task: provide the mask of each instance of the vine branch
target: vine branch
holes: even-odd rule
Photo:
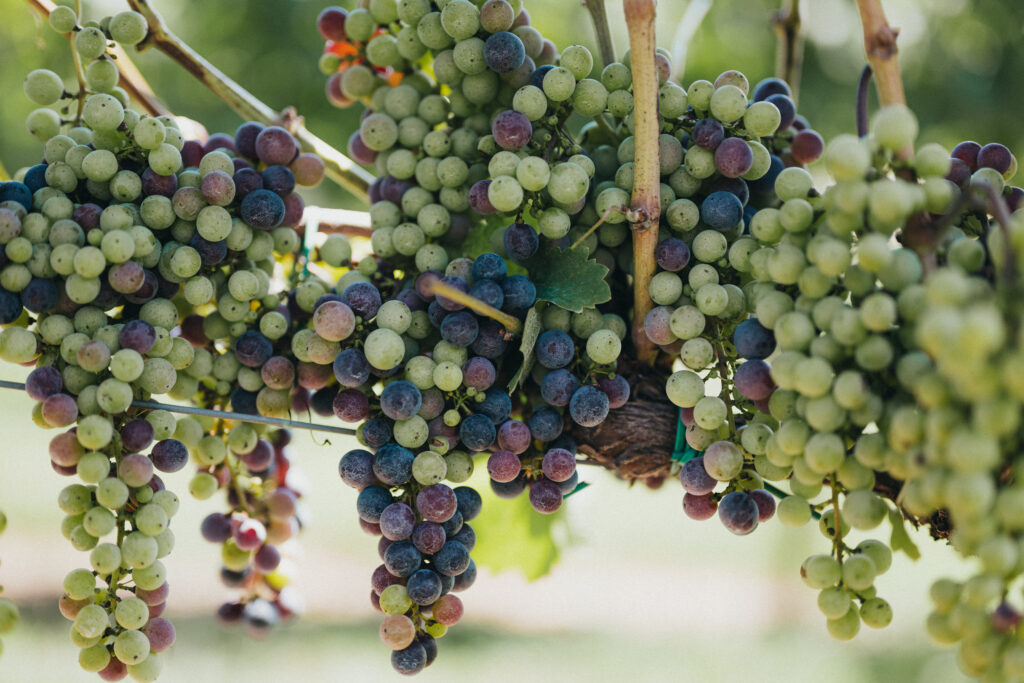
[[[583,5],[590,14],[598,43],[600,54],[604,67],[616,61],[614,46],[609,26],[605,4],[605,0],[583,0]]]
[[[804,39],[800,31],[801,23],[799,0],[783,0],[780,10],[774,14],[772,22],[778,38],[775,71],[775,75],[784,80],[790,85],[795,103],[798,98],[804,51]]]
[[[635,177],[631,208],[639,214],[640,220],[632,222],[632,230],[634,253],[633,268],[634,309],[633,314],[632,337],[639,361],[649,364],[654,362],[657,350],[644,331],[644,321],[653,304],[648,291],[656,266],[655,253],[658,237],[658,223],[660,212],[660,166],[659,159],[658,78],[655,65],[655,0],[625,0],[624,6],[629,35],[635,107]]]
[[[890,27],[883,12],[880,0],[857,0],[863,28],[866,57],[874,73],[880,102],[883,107],[895,104],[905,104],[905,96],[899,66],[897,42],[898,30]]]
[[[148,0],[127,0],[131,8],[145,16],[149,25],[149,35],[138,46],[139,50],[155,47],[180,65],[208,88],[242,117],[260,122],[266,125],[276,125],[281,123],[283,114],[275,111],[211,64],[169,30],[163,19],[149,4]],[[368,201],[368,188],[374,177],[353,161],[305,128],[300,119],[294,119],[293,134],[305,150],[313,152],[322,158],[326,167],[326,175],[341,187],[364,201]]]

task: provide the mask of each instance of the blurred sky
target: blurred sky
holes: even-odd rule
[[[934,576],[968,574],[949,549],[920,538],[924,559],[916,564],[901,556],[877,585],[896,610],[894,624],[882,632],[863,631],[853,643],[839,644],[828,638],[812,592],[797,577],[801,559],[828,546],[812,525],[795,532],[770,523],[745,539],[731,536],[715,521],[699,524],[682,516],[679,486],[668,484],[661,491],[630,490],[606,474],[586,472],[593,486],[574,496],[568,506],[563,560],[548,577],[529,585],[515,572],[483,573],[465,597],[466,620],[442,640],[439,660],[419,681],[714,681],[961,682],[950,652],[933,651],[923,635],[927,588]],[[179,625],[179,642],[160,681],[394,680],[367,597],[370,571],[377,565],[376,542],[357,529],[353,493],[337,479],[336,465],[347,444],[317,446],[308,435],[299,434],[300,463],[316,484],[310,497],[315,523],[304,535],[299,585],[310,604],[310,614],[298,625],[284,627],[267,642],[252,641],[240,631],[220,631],[209,614],[229,593],[217,580],[219,550],[201,541],[196,526],[218,503],[188,501],[173,522],[179,545],[167,563],[173,587],[168,615]],[[1018,152],[1024,139],[1018,122],[1024,78],[1021,2],[991,0],[889,0],[883,5],[898,28],[909,101],[922,121],[922,138],[952,145],[962,139],[1000,140]],[[0,501],[11,522],[0,542],[0,584],[27,610],[24,624],[6,640],[0,667],[0,682],[94,680],[78,668],[65,623],[54,610],[63,574],[88,560],[61,539],[55,493],[68,482],[51,471],[46,453],[49,434],[30,425],[30,400],[13,392],[0,392],[0,434],[8,435]],[[304,0],[237,0],[230,3],[154,0],[173,28],[206,57],[276,108],[295,104],[313,131],[343,149],[359,110],[335,110],[325,103],[315,61],[323,46],[312,24],[323,3]],[[808,42],[800,109],[826,136],[853,129],[854,87],[864,60],[853,0],[815,0],[803,3]],[[4,21],[0,22],[0,157],[11,172],[38,159],[39,147],[24,131],[24,117],[33,107],[20,91],[24,72],[43,66],[71,75],[67,47],[19,0],[0,0]],[[683,84],[737,67],[755,82],[773,70],[775,42],[768,20],[777,3],[766,0],[715,0],[688,49]],[[162,55],[145,53],[137,61],[157,91],[176,112],[203,121],[211,131],[233,131],[240,121],[231,111]],[[559,45],[594,44],[586,15],[575,0],[528,3],[534,25]],[[688,4],[682,0],[661,0],[658,43],[668,46]],[[357,207],[340,190],[327,184],[306,196],[310,202]],[[620,2],[608,2],[620,55],[627,46]],[[85,2],[87,18],[121,10],[122,2]],[[170,475],[170,487],[185,492],[189,474]],[[20,379],[24,369],[4,367],[3,379]]]

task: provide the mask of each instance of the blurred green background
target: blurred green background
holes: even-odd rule
[[[796,571],[804,557],[827,547],[812,526],[795,532],[771,523],[745,539],[730,536],[715,522],[699,524],[682,516],[679,487],[668,484],[660,491],[631,490],[604,473],[586,472],[591,487],[574,496],[557,531],[565,545],[561,561],[549,576],[530,584],[517,572],[484,573],[465,596],[466,620],[441,641],[439,662],[419,677],[423,681],[722,681],[726,680],[943,683],[963,680],[949,651],[933,650],[922,635],[931,578],[968,573],[948,549],[920,537],[924,558],[916,564],[901,556],[877,585],[897,613],[890,629],[863,633],[852,643],[834,643]],[[394,680],[367,597],[370,571],[377,565],[376,542],[359,531],[354,512],[355,495],[336,478],[337,459],[351,444],[318,445],[309,435],[299,434],[297,458],[315,485],[309,501],[316,516],[304,536],[298,583],[309,604],[308,616],[261,641],[217,626],[210,612],[231,593],[217,581],[218,550],[202,542],[195,528],[218,503],[188,501],[174,524],[179,544],[168,563],[173,589],[168,615],[178,624],[179,639],[161,681]],[[952,145],[963,139],[996,140],[1021,150],[1019,83],[1024,82],[1024,8],[1018,0],[887,0],[883,6],[898,28],[908,99],[922,122],[922,138]],[[56,493],[65,483],[46,463],[48,435],[30,424],[30,400],[12,391],[0,394],[0,432],[4,437],[0,503],[11,522],[0,542],[0,582],[25,611],[25,621],[4,643],[0,682],[93,680],[78,668],[65,623],[54,610],[62,575],[86,560],[60,538]],[[294,104],[314,132],[342,149],[359,115],[358,109],[336,110],[326,103],[316,61],[322,47],[313,22],[324,3],[299,0],[238,0],[228,3],[155,0],[154,5],[189,44],[275,109]],[[826,136],[853,129],[855,85],[864,60],[858,20],[853,0],[807,0],[802,4],[807,43],[799,110]],[[67,46],[20,0],[0,0],[0,87],[7,96],[0,107],[0,158],[11,172],[38,159],[40,146],[24,132],[23,119],[32,107],[20,90],[25,72],[44,65],[71,77]],[[775,39],[768,19],[778,3],[770,0],[714,0],[687,52],[682,84],[736,67],[755,82],[773,71]],[[177,113],[202,121],[211,132],[235,130],[236,115],[161,54],[143,53],[136,60],[158,93]],[[587,16],[576,0],[527,2],[535,25],[561,48],[574,43],[594,44]],[[661,0],[658,43],[669,46],[689,2]],[[325,206],[359,208],[345,193],[326,183],[306,197]],[[608,2],[619,53],[627,44],[620,2]],[[125,8],[113,1],[85,2],[87,17],[96,18]],[[185,491],[188,474],[170,476],[172,489]],[[24,370],[5,368],[4,379],[21,379]]]

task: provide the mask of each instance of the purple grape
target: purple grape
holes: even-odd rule
[[[474,356],[467,361],[463,368],[463,382],[468,387],[472,387],[480,391],[484,391],[492,386],[496,379],[496,370],[494,364],[486,358],[478,356]]]
[[[369,400],[365,394],[356,389],[346,389],[337,393],[332,401],[333,414],[343,421],[351,423],[364,421],[369,413]]]
[[[236,388],[231,394],[230,401],[233,411],[245,414],[254,415],[259,414],[257,407],[257,396],[256,392],[250,392],[240,388]]]
[[[743,491],[734,491],[725,495],[720,501],[718,507],[718,515],[724,526],[731,532],[738,535],[745,535],[750,533],[757,527],[760,514],[759,507],[753,498],[747,493]]]
[[[813,162],[820,158],[824,151],[824,141],[821,135],[817,132],[811,129],[808,129],[799,131],[794,137],[790,146],[790,153],[797,162],[804,164],[808,164]]]
[[[148,269],[144,269],[144,276],[142,285],[136,290],[130,293],[125,293],[125,299],[133,304],[143,304],[155,298],[158,292],[159,286],[157,275]]]
[[[249,159],[254,159],[257,157],[256,148],[256,140],[259,134],[264,130],[265,126],[259,122],[249,121],[240,125],[236,130],[234,138],[236,149],[239,154]]]
[[[325,40],[336,42],[347,41],[347,36],[345,30],[345,26],[347,15],[347,11],[337,6],[332,6],[323,9],[318,16],[316,20],[317,29]]]
[[[788,84],[784,80],[774,77],[764,78],[754,87],[752,101],[763,101],[772,95],[779,94],[791,96],[792,92]]]
[[[377,524],[384,509],[394,501],[390,492],[382,486],[376,485],[372,485],[361,490],[357,498],[357,511],[361,520]]]
[[[409,481],[412,475],[412,463],[415,457],[411,451],[397,444],[386,444],[379,449],[374,458],[373,471],[380,481],[391,486],[399,486]]]
[[[347,286],[342,294],[343,301],[359,316],[366,320],[373,318],[376,314],[382,303],[380,292],[374,285],[366,282],[356,282]]]
[[[627,403],[631,394],[631,389],[628,381],[621,375],[617,375],[611,379],[604,377],[598,378],[598,387],[609,397],[609,407],[613,410],[621,407]]]
[[[719,482],[710,476],[705,469],[702,456],[698,456],[684,463],[680,471],[679,475],[681,483],[685,491],[696,496],[704,496],[711,493]]]
[[[85,203],[76,206],[72,214],[72,220],[79,224],[82,229],[87,232],[92,229],[99,227],[102,208],[96,204],[90,203]],[[176,176],[170,176],[176,180]],[[31,206],[25,208],[29,210]]]
[[[228,250],[225,241],[219,241],[215,242],[204,239],[200,234],[196,233],[192,237],[189,244],[199,253],[203,266],[211,266],[219,264],[226,258]]]
[[[132,419],[119,429],[124,449],[129,452],[140,452],[146,448],[152,443],[154,435],[154,430],[152,425],[148,420],[142,419]]]
[[[749,496],[753,499],[758,508],[759,514],[759,522],[769,521],[774,515],[777,508],[775,498],[771,493],[764,489],[756,489],[749,492]]]
[[[262,334],[254,330],[249,330],[236,340],[234,348],[234,353],[241,364],[251,368],[261,367],[273,354],[273,346],[269,339]],[[124,333],[122,330],[122,338]]]
[[[270,573],[277,569],[281,561],[281,554],[274,545],[265,544],[255,554],[253,558],[254,567],[262,573]]]
[[[696,145],[704,149],[712,151],[716,149],[722,142],[725,136],[724,128],[718,120],[711,118],[706,118],[698,121],[695,125],[691,134],[691,138]]]
[[[232,176],[223,171],[218,170],[214,170],[207,173],[202,178],[200,188],[203,196],[208,203],[220,206],[227,206],[234,200],[236,189]]]
[[[545,374],[541,382],[541,393],[544,400],[552,406],[563,407],[568,405],[579,384],[575,376],[565,368],[559,368]]]
[[[746,141],[741,138],[732,137],[725,140],[716,148],[714,157],[717,170],[724,176],[728,178],[737,178],[749,171],[753,163],[753,153]]]
[[[188,450],[182,442],[176,439],[167,439],[157,443],[153,448],[151,455],[152,462],[156,469],[160,471],[170,473],[179,471],[187,465],[189,457]]]
[[[218,149],[227,149],[233,154],[237,153],[233,136],[223,133],[215,133],[209,137],[203,147],[203,154],[208,154]]]
[[[390,541],[401,541],[409,538],[416,524],[416,515],[412,508],[403,503],[393,503],[382,511],[379,524],[384,538]]]
[[[119,344],[121,348],[126,348],[134,350],[143,355],[149,352],[155,344],[156,340],[156,332],[153,326],[147,322],[136,319],[128,322],[122,327],[119,333]]]
[[[527,422],[532,434],[533,438],[543,442],[547,442],[552,441],[561,435],[564,425],[563,419],[560,413],[549,407],[544,407],[535,411],[530,417]]]
[[[1013,156],[1007,147],[998,143],[989,143],[980,149],[977,156],[977,164],[979,168],[991,168],[1002,174],[1007,172],[1010,168],[1013,162]]]
[[[526,223],[514,223],[506,228],[503,237],[503,245],[510,258],[521,261],[528,259],[536,253],[539,245],[539,239],[534,229]]]
[[[519,150],[528,144],[533,134],[532,124],[525,114],[514,110],[504,110],[493,120],[491,131],[495,142],[503,149],[513,151]]]
[[[522,464],[518,456],[513,452],[506,450],[499,450],[491,454],[487,462],[487,468],[490,478],[495,481],[502,483],[507,483],[512,481],[519,475],[522,470]]]
[[[497,360],[503,357],[508,347],[508,343],[504,326],[496,321],[490,319],[486,319],[481,322],[478,337],[471,346],[471,350],[480,357],[491,360]]]
[[[470,206],[477,213],[483,215],[491,215],[495,213],[496,209],[491,203],[488,196],[488,192],[491,180],[480,180],[472,185],[469,191],[468,198]]]
[[[384,564],[390,573],[400,578],[408,578],[421,566],[422,558],[420,553],[411,542],[402,540],[392,543],[385,552]]]
[[[557,483],[565,481],[572,477],[576,470],[576,463],[574,454],[565,449],[559,448],[551,448],[544,456],[542,462],[542,469],[545,476],[552,481]]]
[[[551,329],[544,331],[538,338],[534,352],[537,360],[545,368],[554,369],[563,368],[571,362],[575,354],[575,345],[572,339],[565,331]]]
[[[683,505],[684,513],[692,519],[699,521],[703,521],[713,517],[718,508],[718,504],[710,494],[704,495],[695,495],[691,493],[685,493],[683,499]]]
[[[424,521],[416,524],[411,534],[411,540],[418,550],[424,554],[431,555],[437,552],[443,545],[446,539],[446,535],[442,526],[434,522]]]
[[[6,182],[0,182],[0,202],[12,201],[21,204],[27,212],[32,210],[32,206],[33,190],[25,183],[14,181],[8,181]],[[45,184],[45,165],[40,165],[44,167],[43,187]]]
[[[737,367],[734,378],[734,384],[741,395],[752,400],[763,400],[769,398],[776,387],[770,373],[770,367],[762,360],[757,359],[746,361]]]
[[[978,158],[982,148],[980,144],[974,141],[965,141],[956,145],[951,152],[951,157],[959,160],[966,164],[971,174],[978,169]]]
[[[418,414],[426,420],[432,420],[442,414],[445,409],[445,398],[443,393],[437,388],[432,388],[422,392],[422,404]]]
[[[552,514],[560,508],[563,500],[563,495],[561,490],[557,484],[547,479],[542,479],[530,485],[529,490],[529,501],[534,510],[543,514]]]
[[[407,380],[399,380],[386,385],[380,396],[380,405],[383,412],[386,416],[396,421],[408,419],[419,412],[422,402],[422,394],[416,386]]]
[[[524,452],[528,449],[531,442],[531,436],[530,431],[526,424],[518,420],[510,419],[501,424],[498,430],[497,441],[499,448],[509,451],[518,455]]]
[[[43,401],[41,408],[42,417],[47,424],[54,427],[64,427],[75,423],[79,414],[77,403],[69,394],[58,393],[50,396]]]
[[[178,180],[176,174],[172,174],[164,176],[157,173],[151,168],[147,168],[141,173],[142,191],[147,196],[151,196],[156,195],[171,198],[174,194],[178,187]]]
[[[487,38],[484,47],[484,58],[489,68],[496,73],[503,74],[513,72],[520,68],[526,59],[526,51],[521,39],[513,33],[502,31],[493,34]]]
[[[134,261],[129,261],[112,266],[108,272],[108,281],[111,287],[116,291],[125,294],[130,294],[138,291],[143,285],[145,281],[145,272],[141,265]]]
[[[59,393],[63,387],[62,375],[56,367],[50,366],[41,366],[33,370],[26,379],[25,386],[26,392],[31,399],[38,401],[42,401],[51,396]]]
[[[420,490],[416,497],[416,510],[426,521],[441,523],[448,521],[457,511],[457,500],[451,488],[443,484],[427,486]]]
[[[376,449],[384,445],[390,441],[392,437],[392,431],[389,423],[386,419],[380,418],[373,418],[362,425],[359,432],[362,437],[363,442],[370,448]]]
[[[502,424],[509,418],[512,408],[511,398],[507,392],[497,387],[492,387],[484,392],[484,400],[477,403],[474,408],[476,413],[485,415],[491,419],[492,423],[496,426]]]
[[[783,131],[791,126],[795,120],[796,116],[796,105],[790,97],[784,94],[774,94],[767,97],[765,101],[775,105],[779,110],[781,116],[781,120],[778,129],[779,131]]]
[[[188,168],[198,168],[202,158],[204,155],[202,143],[196,140],[187,140],[180,151],[181,153],[183,167]]]
[[[370,375],[370,365],[361,349],[350,348],[342,351],[335,359],[333,363],[333,372],[338,381],[342,386],[352,388],[358,387],[366,383]]]
[[[690,258],[690,250],[687,244],[683,241],[677,238],[669,237],[658,243],[655,253],[658,265],[664,270],[675,272],[682,270],[688,265]]]
[[[244,168],[235,172],[233,178],[233,182],[235,186],[235,198],[240,201],[244,199],[247,195],[256,190],[263,189],[263,179],[261,174],[253,168]]]
[[[440,279],[440,282],[465,293],[469,293],[469,286],[465,279],[456,275],[446,275]],[[447,311],[456,311],[464,309],[465,305],[437,294],[435,300],[440,307]]]
[[[605,420],[610,409],[610,404],[608,396],[598,388],[590,385],[586,385],[579,388],[573,395],[569,404],[569,411],[573,421],[584,427],[595,427]]]
[[[255,140],[254,149],[259,160],[268,165],[280,164],[285,165],[290,164],[300,152],[299,145],[293,136],[284,128],[277,126],[271,126],[260,131]]]
[[[462,420],[459,431],[462,442],[470,451],[485,451],[494,442],[496,435],[495,425],[488,416],[480,414],[474,414]]]
[[[508,500],[517,498],[526,488],[527,483],[524,473],[511,482],[506,483],[498,482],[492,479],[490,481],[490,486],[494,494],[499,498]]]

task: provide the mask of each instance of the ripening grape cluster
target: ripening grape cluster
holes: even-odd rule
[[[238,593],[217,614],[257,635],[304,610],[291,582],[307,484],[293,459],[290,430],[209,414],[182,417],[136,404],[163,395],[208,409],[270,419],[313,413],[352,426],[359,444],[340,457],[339,478],[357,491],[357,523],[377,540],[381,564],[371,574],[370,603],[383,614],[379,633],[397,673],[414,674],[435,662],[439,639],[464,616],[460,593],[476,581],[474,522],[484,501],[468,480],[482,463],[496,498],[525,498],[537,513],[554,514],[581,485],[577,465],[633,425],[620,418],[653,373],[678,415],[675,461],[685,514],[745,536],[773,517],[789,527],[815,523],[829,546],[799,566],[832,635],[841,641],[891,622],[892,608],[875,587],[898,551],[915,553],[903,520],[925,523],[978,567],[973,576],[936,582],[927,630],[938,643],[958,644],[961,668],[988,681],[1024,679],[1020,600],[1014,591],[1024,567],[1024,499],[1015,480],[1022,463],[1024,190],[1006,184],[1018,170],[1014,155],[999,143],[920,144],[916,117],[904,105],[881,108],[863,133],[825,141],[798,112],[789,85],[773,77],[752,85],[738,70],[681,86],[666,51],[656,50],[657,102],[636,101],[631,54],[603,65],[582,45],[559,49],[533,26],[521,0],[364,0],[355,9],[325,8],[317,18],[327,99],[337,107],[365,106],[347,152],[378,175],[369,188],[369,251],[336,234],[320,239],[302,234],[303,201],[295,188],[319,184],[326,166],[282,126],[245,122],[232,134],[201,135],[171,116],[143,116],[130,109],[109,44],[142,45],[150,30],[143,15],[128,11],[90,23],[62,5],[49,14],[51,28],[68,36],[83,65],[83,91],[69,91],[59,74],[42,68],[27,75],[28,131],[43,143],[42,160],[0,187],[0,358],[35,367],[26,383],[36,425],[58,431],[48,453],[55,472],[79,479],[59,493],[63,535],[89,562],[66,575],[60,604],[84,669],[109,680],[155,681],[176,632],[162,615],[170,590],[162,560],[175,545],[170,525],[180,503],[160,476],[194,466],[188,492],[197,500],[225,499],[201,524],[202,537],[220,548],[221,580]],[[631,209],[644,142],[635,138],[637,113],[657,107],[658,216]],[[649,313],[637,321],[632,306],[634,226],[658,219]],[[653,368],[638,359],[633,326],[658,349]],[[14,604],[0,598],[0,633],[18,619]],[[806,167],[820,159],[833,184],[823,186]],[[852,537],[891,525],[891,541]]]

